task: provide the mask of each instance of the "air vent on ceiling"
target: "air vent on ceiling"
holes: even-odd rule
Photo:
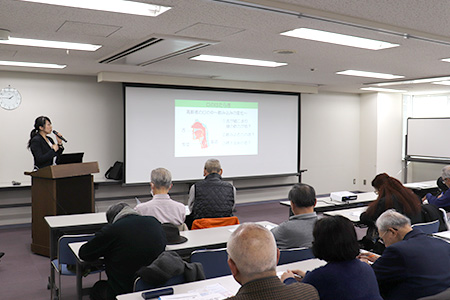
[[[216,43],[218,41],[204,40],[199,40],[187,37],[167,36],[160,36],[156,37],[154,36],[132,47],[111,56],[100,61],[100,63],[109,64],[120,64],[140,66],[144,66],[166,59],[200,49]]]

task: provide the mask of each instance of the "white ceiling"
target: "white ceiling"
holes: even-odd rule
[[[334,91],[360,93],[359,88],[381,80],[367,78],[336,75],[337,71],[349,69],[404,75],[408,79],[450,75],[450,63],[441,62],[440,59],[450,57],[450,2],[446,0],[363,0],[283,0],[279,1],[261,0],[232,1],[250,4],[260,4],[282,12],[252,8],[211,0],[172,0],[138,1],[171,6],[171,10],[155,18],[72,8],[9,0],[0,0],[0,28],[8,29],[13,37],[42,39],[97,44],[104,46],[95,52],[73,51],[6,45],[0,45],[0,60],[26,61],[47,63],[68,64],[64,70],[49,70],[0,66],[0,70],[5,70],[87,75],[95,75],[101,72],[116,72],[258,82],[294,84],[306,86],[319,86],[319,91]],[[155,35],[171,35],[218,41],[216,44],[143,67],[114,64],[107,65],[98,63],[103,59]],[[375,51],[328,44],[280,36],[279,33],[301,27],[306,27],[376,39],[399,44],[399,47]],[[198,54],[217,55],[287,62],[287,66],[272,68],[255,67],[192,61],[187,59]],[[405,89],[411,92],[450,92],[450,87],[427,84],[417,85],[396,85],[388,88]],[[439,43],[404,37],[363,28],[360,26],[380,29],[440,41]],[[359,27],[318,20],[315,17],[358,25]],[[295,50],[294,54],[286,55],[274,53],[274,50]]]

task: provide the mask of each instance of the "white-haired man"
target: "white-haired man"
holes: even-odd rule
[[[191,186],[189,194],[189,208],[191,212],[185,223],[190,227],[192,222],[196,219],[206,218],[229,217],[231,216],[234,208],[236,193],[236,189],[231,183],[223,181],[221,176],[223,172],[219,160],[215,159],[208,159],[205,164],[204,169],[204,173],[205,179],[196,183]]]
[[[428,202],[429,203],[442,208],[450,208],[450,166],[449,164],[442,169],[442,176],[441,174],[442,181],[449,189],[448,189],[439,195],[438,196],[434,196],[430,193],[428,193],[424,196],[422,200],[427,200]]]
[[[180,225],[184,224],[186,211],[185,206],[181,203],[171,199],[168,193],[172,186],[172,177],[170,171],[164,168],[158,168],[151,171],[151,181],[150,183],[153,199],[144,203],[138,204],[135,208],[136,211],[145,216],[152,216],[159,220],[162,223],[170,223],[176,225]]]
[[[228,261],[232,274],[236,281],[242,285],[237,294],[229,299],[240,300],[274,300],[281,299],[285,300],[296,299],[319,299],[317,290],[311,285],[300,283],[296,283],[289,285],[284,285],[276,275],[276,267],[279,257],[279,250],[277,249],[275,240],[271,232],[262,226],[251,223],[244,223],[235,230],[227,243]]]
[[[377,279],[382,297],[386,300],[395,299],[410,300],[437,294],[445,290],[450,287],[450,244],[442,240],[428,236],[419,229],[413,229],[409,218],[391,209],[384,212],[376,221],[380,239],[382,239],[387,247],[381,256],[371,253],[359,255],[361,260],[374,262],[372,266]]]

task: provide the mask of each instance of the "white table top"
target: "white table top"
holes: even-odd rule
[[[184,243],[175,245],[167,245],[166,250],[177,250],[201,247],[211,245],[225,243],[227,242],[232,233],[239,225],[233,225],[231,226],[227,226],[202,229],[185,231],[181,231],[180,235],[185,237],[189,240]],[[267,221],[261,221],[256,223],[264,226],[270,230],[272,228],[278,225]]]
[[[203,288],[203,287],[215,284],[219,284],[228,290],[234,295],[240,289],[240,284],[235,281],[231,274],[230,276],[225,276],[216,278],[199,281],[183,284],[172,286],[174,290],[174,294],[186,293],[192,290]],[[289,264],[282,265],[277,267],[277,273],[286,271],[287,270],[299,269],[303,271],[309,271],[326,264],[326,262],[318,259],[312,259]],[[142,300],[141,292],[137,292],[133,293],[116,296],[118,300]]]
[[[436,180],[432,180],[430,181],[426,181],[410,183],[405,183],[404,186],[408,188],[420,190],[424,189],[437,188],[437,185]]]
[[[165,250],[180,250],[184,249],[197,248],[205,246],[226,243],[233,232],[239,225],[234,225],[230,226],[226,226],[204,229],[193,230],[189,231],[181,231],[180,235],[187,237],[189,240],[184,243],[173,245],[167,245]],[[79,249],[85,242],[78,242],[74,243],[70,243],[69,246],[78,258],[79,259],[78,255]],[[276,224],[266,221],[261,221],[256,223],[264,226],[269,229],[277,226]]]
[[[106,213],[102,212],[103,213],[90,213],[78,214],[68,215],[48,216],[44,217],[50,228],[68,227],[73,226],[78,226],[98,224],[107,224]]]
[[[370,202],[376,200],[377,196],[374,192],[368,192],[364,193],[358,193],[357,195],[357,199],[344,202],[342,202],[332,201],[330,197],[323,197],[317,198],[316,208],[331,207],[340,206],[344,206],[349,204],[358,203]],[[288,200],[284,200],[286,201],[281,201],[279,202],[283,205],[290,206],[290,201]]]
[[[332,216],[339,215],[343,216],[347,218],[351,221],[353,222],[357,222],[360,220],[360,216],[365,210],[366,212],[367,207],[358,207],[356,208],[344,209],[340,210],[336,210],[332,211],[324,212],[324,215]]]
[[[450,242],[450,231],[444,231],[440,232],[434,233],[432,235],[443,239],[447,241],[448,242]]]

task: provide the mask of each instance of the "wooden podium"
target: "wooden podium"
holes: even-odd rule
[[[99,173],[99,169],[98,162],[89,162],[87,163],[80,163],[49,166],[33,172],[25,172],[26,175],[32,176],[32,239],[31,249],[33,253],[49,256],[50,250],[49,243],[50,241],[48,225],[44,219],[45,216],[65,215],[71,214],[90,213],[94,212],[94,186],[92,173]]]

